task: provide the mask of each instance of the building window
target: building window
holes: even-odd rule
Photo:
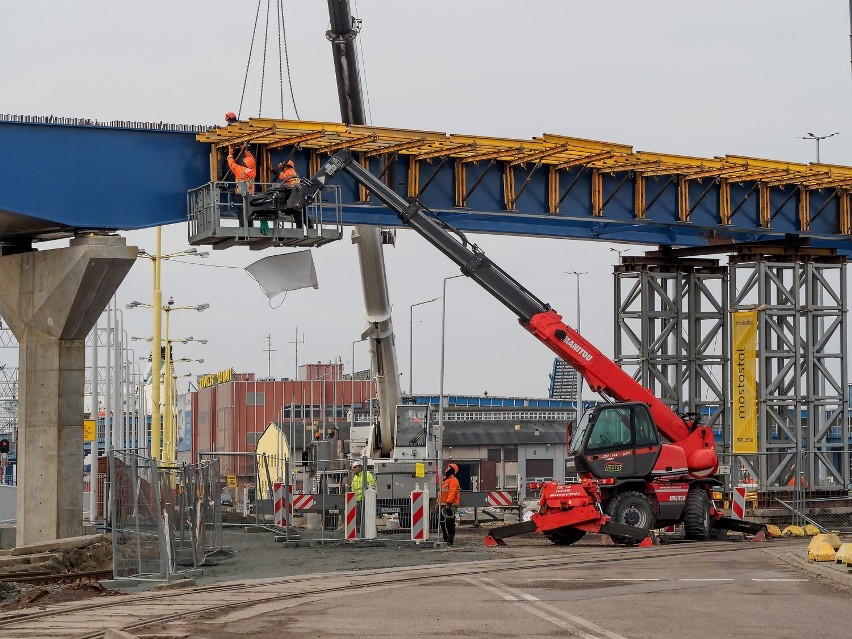
[[[504,461],[509,462],[518,462],[518,450],[516,445],[512,447],[506,447],[504,450]]]
[[[497,448],[489,448],[487,451],[487,461],[493,461],[498,462],[502,461],[501,449]]]
[[[518,475],[514,475],[509,475],[505,476],[504,483],[504,489],[518,489]]]
[[[257,393],[246,393],[246,404],[249,405],[261,405],[261,406],[265,404],[265,395],[262,391]]]

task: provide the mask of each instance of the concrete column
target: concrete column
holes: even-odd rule
[[[117,236],[92,236],[73,239],[68,248],[0,256],[0,312],[19,341],[19,398],[17,525],[17,546],[82,535],[82,506],[83,444],[82,435],[85,347],[85,337],[135,261],[138,251],[136,247],[127,247],[124,238]]]

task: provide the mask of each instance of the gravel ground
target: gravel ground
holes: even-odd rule
[[[343,542],[332,542],[310,547],[286,547],[274,541],[274,534],[270,532],[246,533],[243,527],[228,527],[223,532],[224,543],[233,553],[231,557],[215,556],[210,559],[218,565],[203,566],[203,575],[195,580],[200,584],[242,579],[266,578],[304,574],[480,560],[495,557],[495,550],[484,547],[483,539],[487,533],[486,528],[458,527],[454,547],[421,547],[406,541],[404,535],[390,536],[380,535],[379,546],[360,546]],[[554,548],[546,539],[518,538],[518,546],[526,548],[531,545]],[[320,536],[315,532],[297,529],[304,541]],[[500,549],[500,556],[505,558],[504,549]]]

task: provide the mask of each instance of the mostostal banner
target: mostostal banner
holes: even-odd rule
[[[756,368],[757,352],[757,333],[758,311],[741,311],[733,313],[733,325],[732,336],[733,352],[732,356],[733,370],[732,380],[733,388],[732,453],[737,454],[752,454],[758,452],[758,414]]]

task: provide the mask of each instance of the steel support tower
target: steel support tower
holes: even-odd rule
[[[615,300],[615,361],[632,374],[634,378],[677,411],[695,413],[720,436],[727,428],[726,394],[728,375],[727,269],[714,260],[672,260],[656,261],[650,258],[625,257],[614,272]]]
[[[847,373],[846,258],[802,252],[798,254],[732,256],[730,264],[730,293],[732,311],[758,309],[758,455],[740,456],[734,462],[736,467],[746,470],[756,481],[760,490],[845,490],[850,484],[850,472]]]

